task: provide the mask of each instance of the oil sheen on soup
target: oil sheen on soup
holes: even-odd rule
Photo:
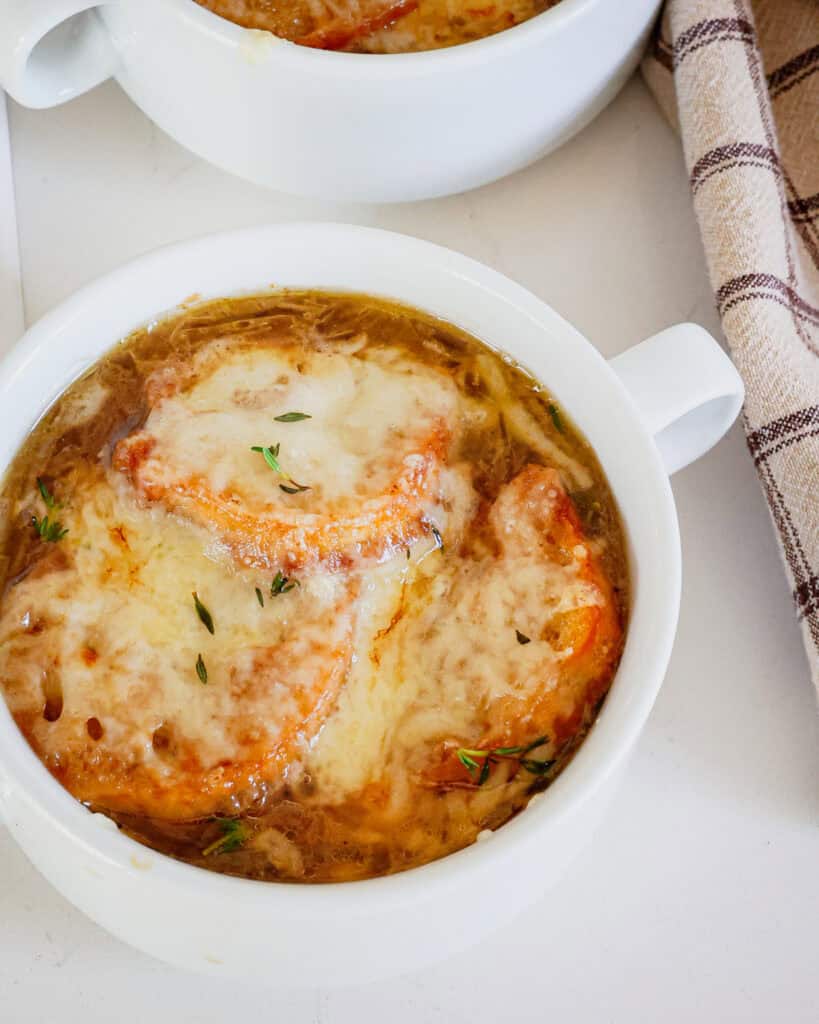
[[[282,38],[310,47],[368,53],[394,53],[430,50],[461,44],[492,35],[521,23],[556,5],[559,0],[343,0],[339,3],[326,0],[196,0],[200,5],[246,28],[270,32]]]
[[[0,687],[17,725],[46,767],[76,798],[152,848],[205,868],[259,879],[310,882],[344,881],[397,872],[457,851],[512,818],[567,765],[608,691],[622,651],[628,596],[623,537],[612,496],[594,454],[554,398],[518,366],[449,324],[390,302],[358,295],[292,291],[192,305],[122,341],[61,396],[32,432],[4,478]]]

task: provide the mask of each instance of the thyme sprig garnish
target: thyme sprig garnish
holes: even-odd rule
[[[215,854],[219,855],[233,852],[241,848],[249,837],[249,831],[243,822],[237,819],[225,818],[214,818],[213,821],[218,824],[222,832],[222,836],[210,844],[202,850],[202,855],[206,857]]]
[[[545,776],[554,764],[554,760],[540,760],[528,758],[527,754],[548,742],[548,736],[541,736],[527,745],[491,748],[487,749],[457,748],[456,757],[474,779],[477,775],[477,785],[482,786],[489,777],[491,766],[505,759],[517,760],[519,767],[536,776]]]
[[[47,513],[41,519],[32,514],[31,523],[40,538],[48,542],[55,543],[61,540],[69,531],[62,524],[54,515],[50,519]],[[64,506],[55,498],[41,477],[36,477],[36,484],[40,495],[47,509],[54,511]]]
[[[288,592],[300,585],[299,581],[287,577],[279,570],[271,583],[270,592],[271,598]]]
[[[251,451],[261,453],[268,466],[275,472],[282,476],[287,480],[287,484],[279,484],[281,490],[289,494],[294,494],[306,491],[311,489],[309,485],[301,485],[284,472],[278,458],[280,450],[280,442],[275,445],[267,446],[252,446]],[[286,414],[293,416],[297,415],[302,416],[302,414]]]
[[[283,476],[284,474],[278,461],[278,457],[280,449],[280,443],[273,446],[251,446],[251,451],[261,453],[268,466],[275,472]]]
[[[553,401],[548,404],[548,410],[554,426],[559,433],[565,433],[565,428],[558,407]]]
[[[274,417],[274,421],[286,423],[296,422],[312,418],[311,415],[299,412],[290,412]]]
[[[196,672],[201,684],[206,685],[208,681],[208,673],[201,653],[199,653],[196,664]]]
[[[199,598],[197,592],[192,592],[192,596],[194,601],[195,609],[199,618],[208,631],[213,635],[215,633],[214,622],[211,614]]]
[[[68,533],[68,529],[63,527],[60,521],[55,519],[50,522],[48,514],[40,520],[36,515],[32,515],[31,522],[36,531],[42,539],[48,542],[55,543],[59,541]]]

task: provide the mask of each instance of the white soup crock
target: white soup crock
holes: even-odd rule
[[[515,819],[472,847],[434,863],[390,877],[328,886],[265,883],[222,876],[174,861],[131,841],[102,815],[92,815],[54,780],[31,751],[0,699],[0,812],[16,840],[46,878],[88,916],[125,941],[168,962],[217,974],[266,981],[280,986],[361,982],[432,963],[476,941],[542,895],[590,837],[614,781],[648,716],[666,670],[677,622],[680,591],[680,547],[677,520],[668,475],[705,452],[730,426],[742,402],[742,384],[729,360],[707,332],[691,324],[671,328],[609,362],[544,302],[496,272],[452,251],[416,239],[371,229],[329,224],[299,224],[258,228],[177,245],[151,253],[89,285],[34,325],[0,366],[0,471],[4,470],[34,424],[65,387],[121,338],[193,295],[218,297],[289,286],[366,292],[402,301],[448,320],[512,357],[542,380],[595,448],[618,502],[628,540],[633,599],[624,656],[605,706],[575,758],[549,789]]]
[[[205,159],[247,179],[293,193],[337,200],[404,201],[459,192],[499,178],[530,163],[571,136],[603,109],[635,68],[661,0],[565,0],[527,22],[491,37],[436,52],[387,55],[335,53],[301,47],[263,32],[244,29],[187,0],[0,0],[0,84],[23,105],[46,108],[69,99],[113,75],[138,106],[172,137]]]

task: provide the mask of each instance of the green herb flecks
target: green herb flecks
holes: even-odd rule
[[[566,433],[560,412],[557,406],[553,401],[548,404],[548,410],[554,426],[559,433]]]
[[[533,759],[522,758],[519,763],[522,768],[533,775],[540,776],[545,776],[554,764],[554,760],[548,760],[540,761]]]
[[[274,417],[275,421],[284,423],[297,422],[312,418],[309,414],[298,412],[290,412]]]
[[[489,777],[491,766],[505,759],[517,760],[518,766],[531,774],[541,777],[546,775],[554,764],[554,760],[539,760],[525,757],[527,754],[548,742],[548,736],[541,736],[527,745],[484,749],[459,748],[456,752],[457,758],[476,782],[477,786],[483,786]]]
[[[196,672],[200,682],[205,686],[208,682],[208,673],[201,652],[198,656],[196,664]]]
[[[242,847],[249,837],[249,831],[241,820],[227,818],[214,818],[214,822],[218,825],[222,833],[221,837],[210,844],[202,850],[202,855],[206,857],[215,854],[219,855],[234,852]]]
[[[213,635],[215,631],[212,615],[200,600],[196,592],[192,592],[192,596],[194,601],[195,609],[199,618],[208,631]]]
[[[59,541],[69,532],[56,517],[46,514],[41,519],[32,514],[31,523],[40,538],[48,542],[55,543]],[[36,477],[37,488],[46,508],[52,511],[62,508],[62,503],[58,501],[41,477]]]
[[[251,451],[261,453],[268,466],[275,472],[281,475],[284,475],[280,465],[278,461],[278,457],[280,449],[280,443],[273,446],[252,446]]]
[[[523,645],[527,644],[531,642],[531,638],[521,632],[520,630],[516,629],[515,631],[517,640],[519,644]]]
[[[281,490],[289,494],[294,494],[304,492],[310,490],[310,486],[301,485],[291,479],[289,485],[281,484],[279,486]]]
[[[279,484],[280,488],[285,492],[289,494],[294,494],[306,491],[312,489],[307,485],[301,485],[284,472],[279,461],[280,442],[273,446],[252,446],[251,451],[261,453],[269,468],[286,479],[287,484]],[[290,416],[303,415],[301,414],[286,414]]]
[[[255,587],[255,592],[258,602],[261,607],[264,607],[264,598],[261,590],[259,587]]]
[[[298,580],[291,579],[283,575],[282,571],[278,571],[271,584],[270,591],[271,598],[288,592],[301,585]]]
[[[40,477],[36,477],[36,482],[38,490],[47,508],[51,510],[62,508],[62,503],[57,500]]]
[[[31,521],[34,528],[40,537],[47,542],[55,543],[61,540],[69,531],[62,526],[61,522],[55,519],[50,521],[48,515],[40,519],[35,515],[33,515]]]
[[[459,748],[456,753],[456,755],[463,766],[472,774],[479,768],[479,763],[470,755],[473,753],[464,748]],[[483,751],[477,751],[478,755],[482,755]]]

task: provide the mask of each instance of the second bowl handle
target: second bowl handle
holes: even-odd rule
[[[669,475],[683,468],[704,454],[723,437],[738,415],[744,398],[743,382],[733,364],[713,337],[703,328],[690,322],[666,329],[612,359],[610,364],[632,396],[644,425],[653,436]]]
[[[55,106],[85,92],[109,77],[115,69],[117,58],[112,44],[96,10],[102,4],[119,0],[0,0],[0,85],[18,102],[28,107],[39,108]]]

